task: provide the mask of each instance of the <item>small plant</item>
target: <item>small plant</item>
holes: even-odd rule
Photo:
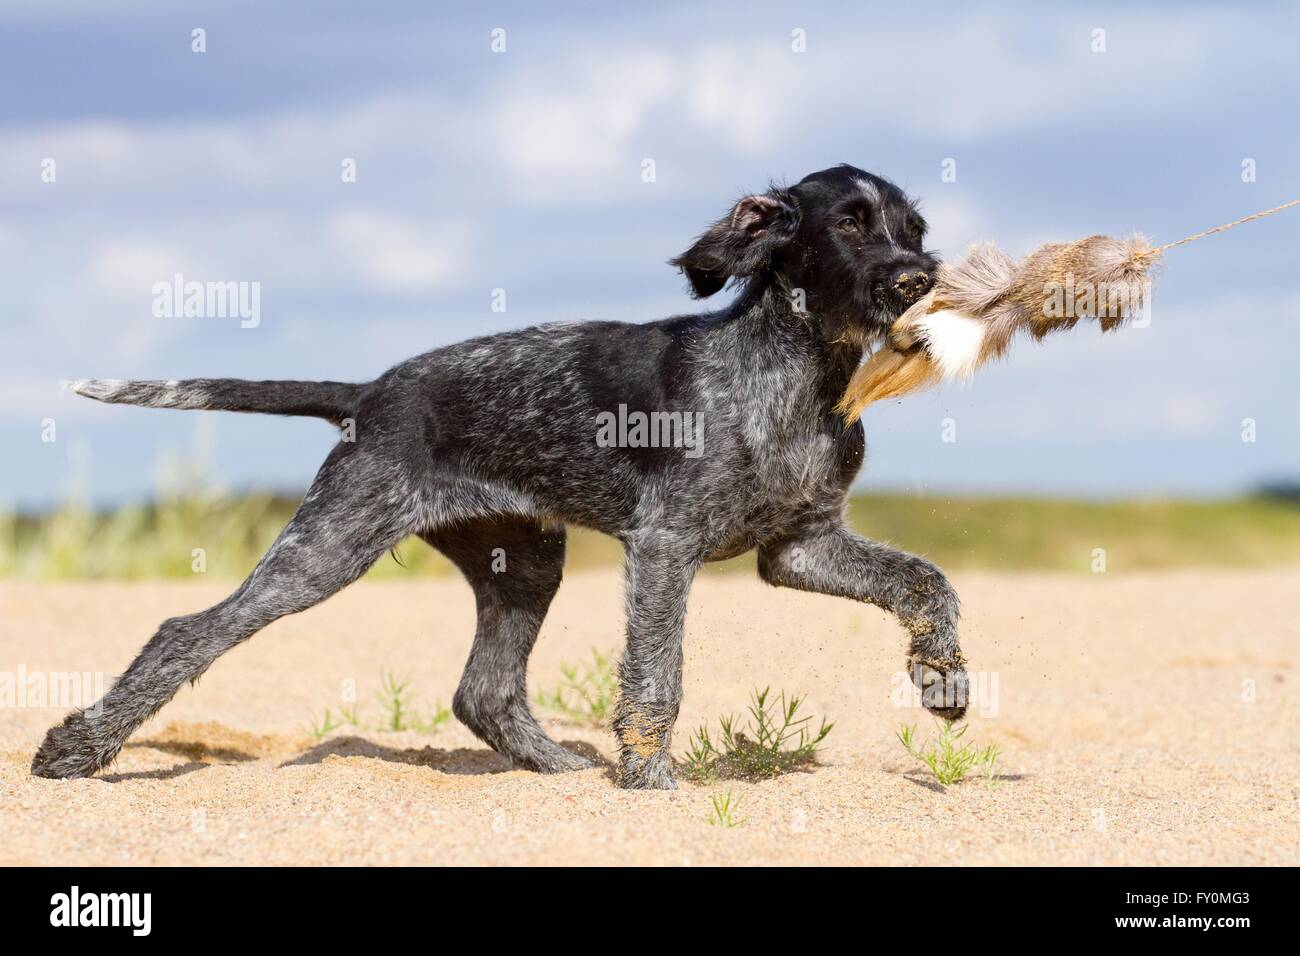
[[[992,786],[996,783],[997,765],[1001,752],[994,744],[979,749],[969,742],[958,746],[958,742],[969,727],[963,724],[959,730],[952,721],[936,721],[940,731],[938,739],[922,748],[916,745],[914,726],[902,726],[896,735],[908,753],[928,768],[938,782],[945,787],[963,781],[973,770],[982,769],[987,785]]]
[[[536,698],[539,705],[549,710],[557,712],[575,722],[598,726],[604,725],[610,719],[618,694],[618,682],[614,667],[609,657],[592,648],[592,662],[577,664],[562,663],[561,670],[564,680],[550,692],[540,692]]]
[[[452,716],[451,710],[435,700],[432,712],[429,718],[425,719],[417,715],[413,716],[410,724],[411,728],[421,732],[433,732],[437,726],[450,720]]]
[[[341,720],[349,726],[355,727],[359,727],[361,724],[359,709],[359,705],[354,703],[351,707],[340,707],[339,709]]]
[[[332,731],[339,728],[342,725],[337,721],[329,708],[325,709],[323,717],[320,721],[313,720],[309,726],[310,732],[315,740],[320,741]]]
[[[708,818],[708,824],[716,826],[720,826],[724,828],[733,828],[740,825],[741,821],[733,815],[739,804],[739,798],[734,797],[729,789],[725,794],[715,794],[711,797],[712,813]]]
[[[998,761],[1001,755],[1000,749],[995,745],[990,745],[982,751],[980,762],[983,770],[985,784],[990,790],[998,785]]]
[[[737,729],[735,717],[730,716],[719,718],[720,736],[715,744],[705,723],[690,737],[685,762],[687,775],[696,780],[708,780],[720,777],[754,780],[777,776],[813,762],[815,753],[834,726],[823,719],[815,733],[810,730],[811,716],[798,717],[803,698],[781,692],[778,700],[772,702],[769,688],[752,692],[748,724],[742,729]]]
[[[408,690],[409,678],[398,679],[390,670],[383,675],[380,687],[375,696],[386,712],[386,717],[380,729],[390,731],[403,731],[432,732],[437,726],[451,719],[451,711],[436,701],[431,716],[426,720],[415,708]],[[357,710],[354,705],[349,716],[349,722],[357,722]]]
[[[408,729],[411,713],[411,707],[407,691],[409,686],[409,678],[397,679],[390,670],[383,674],[380,688],[376,693],[376,698],[387,713],[384,729],[395,731],[400,731]]]

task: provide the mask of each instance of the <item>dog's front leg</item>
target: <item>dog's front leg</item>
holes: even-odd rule
[[[925,708],[952,721],[964,715],[969,695],[969,683],[957,635],[959,601],[955,591],[942,572],[930,561],[863,538],[838,521],[828,521],[759,548],[758,563],[760,576],[771,584],[845,597],[871,603],[894,614],[910,635],[908,670],[921,692]]]
[[[626,564],[627,645],[619,670],[621,689],[613,723],[620,749],[616,778],[618,786],[631,789],[675,789],[669,750],[672,729],[678,713],[682,695],[683,629],[689,589],[700,560],[694,543],[663,532],[639,532],[625,538]]]

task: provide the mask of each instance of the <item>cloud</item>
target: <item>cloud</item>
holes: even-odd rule
[[[81,119],[5,129],[6,149],[0,157],[0,199],[139,192],[192,195],[193,185],[285,199],[320,195],[338,183],[338,165],[344,157],[358,157],[361,181],[382,192],[399,178],[441,186],[454,177],[487,187],[473,191],[477,202],[492,206],[521,201],[568,205],[636,196],[642,158],[690,160],[690,173],[660,184],[660,191],[689,191],[699,173],[740,157],[757,160],[819,141],[904,134],[953,146],[988,141],[1022,130],[1055,130],[1084,142],[1101,129],[1110,139],[1146,120],[1130,109],[1136,89],[1145,108],[1187,112],[1201,108],[1186,92],[1202,83],[1210,40],[1241,29],[1214,12],[1114,16],[1106,54],[1091,52],[1089,21],[985,11],[949,18],[919,45],[913,25],[870,18],[869,29],[810,28],[807,53],[792,53],[786,35],[761,22],[721,39],[708,35],[586,43],[572,55],[528,61],[526,68],[478,71],[454,91],[413,83],[381,90],[365,89],[340,102],[274,107],[254,113],[198,119]],[[39,162],[48,156],[60,163],[58,192],[38,180]],[[375,176],[374,160],[383,162],[389,183]]]
[[[510,53],[491,56],[482,17],[401,4],[358,24],[345,4],[314,20],[253,2],[228,4],[222,41],[169,96],[157,90],[149,58],[122,55],[172,41],[144,3],[75,2],[75,7],[28,3],[4,13],[19,47],[27,24],[49,66],[43,115],[29,102],[0,124],[0,248],[13,279],[0,286],[4,417],[45,408],[47,383],[72,374],[348,374],[375,369],[428,345],[545,319],[603,315],[638,321],[689,308],[679,278],[662,264],[739,192],[846,159],[880,171],[923,196],[933,246],[952,257],[988,237],[1016,256],[1042,242],[1130,224],[1177,234],[1228,218],[1210,197],[1224,178],[1237,186],[1235,132],[1261,164],[1260,190],[1279,191],[1296,134],[1275,119],[1300,70],[1274,14],[1246,18],[1212,7],[1135,13],[1130,6],[952,10],[918,25],[867,9],[746,3],[743,16],[704,4],[670,6],[651,20],[619,11],[562,21],[521,9],[510,14]],[[990,445],[1035,433],[1057,449],[1129,435],[1138,451],[1159,435],[1210,442],[1219,426],[1287,404],[1292,376],[1284,335],[1300,321],[1300,301],[1284,267],[1285,239],[1259,251],[1264,225],[1215,247],[1216,270],[1170,263],[1158,286],[1153,327],[1104,337],[1086,328],[1038,347],[1028,343],[966,390],[948,390],[900,409],[900,422],[944,408],[961,409],[964,441],[982,427]],[[178,271],[197,279],[261,281],[266,318],[256,333],[152,318],[150,286]],[[1264,429],[1280,455],[1297,444],[1286,420]],[[487,313],[486,289],[510,286],[510,314]],[[40,39],[56,21],[79,70]],[[958,158],[959,182],[940,183],[939,162]],[[40,182],[42,158],[58,160],[58,184]],[[790,29],[807,27],[807,53],[790,50]],[[1095,25],[1107,28],[1107,52],[1090,50]],[[357,160],[357,183],[340,181],[342,159]],[[658,182],[640,181],[644,158],[657,161]],[[1215,141],[1206,146],[1204,116],[1218,116]],[[1174,298],[1200,282],[1206,302]],[[1218,295],[1235,284],[1250,291],[1239,300]]]
[[[1203,436],[1209,434],[1215,425],[1224,421],[1224,409],[1220,398],[1202,393],[1181,389],[1164,395],[1160,411],[1160,422],[1176,436]]]
[[[928,30],[920,49],[909,27],[874,30],[866,51],[847,33],[827,39],[831,57],[844,68],[856,60],[862,63],[863,83],[896,92],[872,99],[873,122],[883,121],[897,129],[961,141],[984,140],[1019,129],[1068,128],[1077,136],[1079,128],[1096,122],[1111,130],[1128,126],[1136,119],[1125,108],[1140,88],[1143,105],[1175,104],[1180,109],[1190,108],[1180,95],[1204,73],[1205,48],[1223,18],[1194,13],[1172,19],[1166,15],[1112,17],[1106,53],[1092,52],[1092,27],[1082,19],[1043,21],[1043,11],[1028,15],[983,11],[954,19],[945,30]],[[890,78],[907,77],[904,90]],[[843,76],[838,69],[817,74]]]
[[[941,249],[947,258],[954,258],[960,255],[973,244],[985,240],[994,226],[991,215],[975,200],[968,194],[958,194],[941,185],[931,191],[922,202],[922,211],[930,228],[926,241],[927,248]]]
[[[335,215],[328,226],[329,239],[337,248],[342,261],[353,263],[353,274],[377,293],[409,293],[449,287],[459,284],[468,270],[474,231],[466,222],[429,222],[358,208]]]
[[[590,55],[575,62],[508,80],[484,98],[500,105],[479,115],[494,131],[501,157],[510,169],[532,177],[611,175],[616,164],[628,162],[635,135],[645,127],[650,111],[664,104],[676,91],[680,80],[674,75],[679,65],[670,53],[647,50],[626,51],[619,55]],[[637,167],[629,165],[626,172],[632,177]]]
[[[115,236],[102,243],[92,256],[87,268],[90,289],[93,293],[106,295],[123,302],[145,305],[153,300],[152,286],[157,282],[170,280],[175,273],[182,273],[197,279],[220,279],[222,271],[200,266],[188,252],[155,239],[130,236]]]

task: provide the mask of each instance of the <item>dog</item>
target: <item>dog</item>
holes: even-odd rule
[[[756,549],[759,575],[772,585],[842,596],[891,611],[910,635],[908,667],[926,708],[951,720],[963,716],[969,685],[957,633],[959,598],[943,573],[927,560],[863,538],[844,524],[846,495],[865,457],[864,429],[833,411],[853,371],[894,319],[929,289],[939,259],[922,248],[927,227],[914,202],[888,180],[843,164],[743,198],[671,263],[684,273],[694,297],[705,298],[732,284],[735,299],[722,310],[639,324],[605,322],[559,323],[472,339],[406,360],[368,384],[210,379],[162,382],[89,380],[70,383],[75,392],[101,401],[167,408],[213,409],[325,418],[344,429],[289,523],[246,580],[229,597],[205,611],[166,620],[102,700],[50,729],[31,766],[34,774],[58,779],[91,775],[112,761],[130,734],[227,651],[278,618],[316,605],[360,577],[382,555],[412,533],[446,555],[464,573],[476,596],[478,628],[452,705],[456,717],[517,767],[553,773],[592,766],[592,761],[551,741],[530,712],[525,683],[526,663],[562,575],[568,523],[613,535],[625,548],[626,646],[619,668],[620,694],[612,723],[619,749],[614,781],[626,789],[675,788],[669,745],[682,694],[683,626],[689,588],[700,565]],[[673,425],[691,415],[699,442],[647,440],[645,422]]]

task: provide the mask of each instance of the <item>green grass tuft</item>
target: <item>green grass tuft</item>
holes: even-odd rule
[[[997,763],[1001,755],[1000,749],[993,744],[979,749],[970,743],[957,745],[969,726],[964,724],[958,730],[953,722],[940,720],[936,722],[940,732],[936,740],[922,747],[916,744],[914,726],[901,726],[896,736],[910,755],[927,767],[938,783],[946,787],[962,781],[974,770],[982,770],[987,785],[992,786],[997,780]]]
[[[333,731],[343,725],[335,717],[330,709],[326,707],[323,717],[318,721],[313,719],[309,725],[309,730],[315,740],[320,741]]]
[[[536,701],[541,707],[560,714],[574,722],[594,726],[603,726],[610,720],[619,690],[616,669],[609,657],[592,648],[592,662],[576,664],[562,663],[561,670],[564,679],[549,692],[543,690],[537,694]]]
[[[397,678],[392,671],[386,671],[382,676],[380,686],[374,695],[386,715],[379,729],[394,732],[409,730],[428,733],[451,719],[451,711],[436,701],[429,716],[425,717],[415,708],[409,688],[410,678]],[[351,712],[353,721],[359,722],[355,706]]]
[[[757,780],[773,777],[812,764],[816,750],[834,727],[823,719],[815,733],[811,729],[811,716],[797,716],[804,699],[781,692],[777,700],[771,699],[770,687],[752,692],[747,725],[740,729],[732,715],[719,718],[720,733],[715,743],[706,723],[689,737],[688,750],[683,761],[688,778],[698,781],[726,778]]]
[[[734,796],[729,789],[725,794],[713,794],[710,799],[712,811],[708,819],[708,824],[725,828],[733,828],[738,826],[743,822],[734,816],[735,811],[739,805],[739,798]]]

